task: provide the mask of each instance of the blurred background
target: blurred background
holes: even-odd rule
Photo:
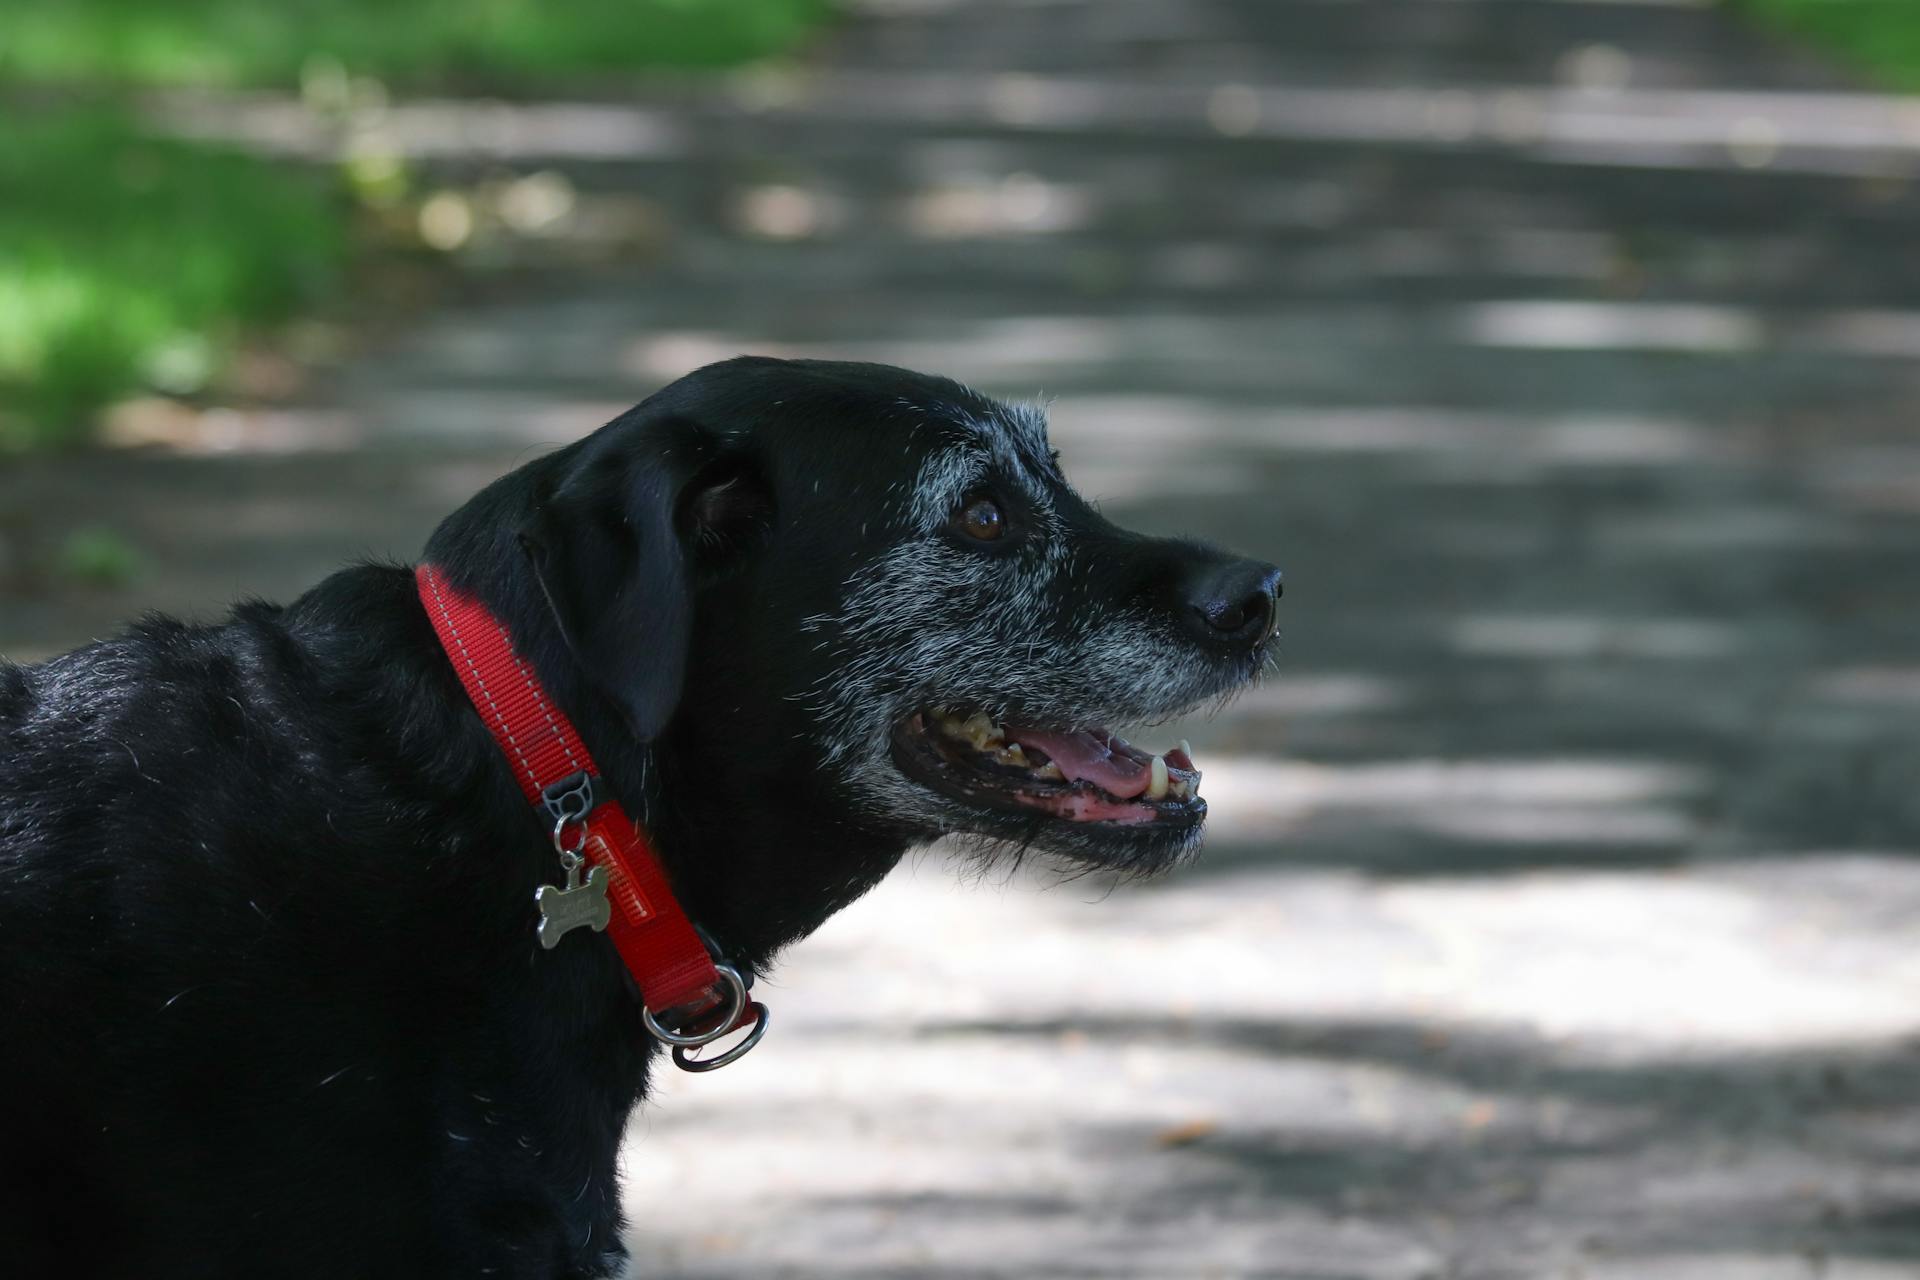
[[[685,370],[740,351],[877,359],[943,372],[1010,396],[1048,395],[1069,473],[1122,524],[1212,537],[1287,568],[1282,673],[1226,712],[1189,726],[1215,815],[1206,859],[1150,886],[960,876],[932,851],[795,950],[772,983],[775,1035],[720,1076],[668,1079],[627,1151],[634,1246],[650,1273],[683,1276],[1874,1278],[1920,1272],[1920,375],[1920,96],[1920,5],[1908,0],[702,0],[30,0],[0,14],[0,653],[34,661],[155,607],[213,620],[236,595],[290,596],[356,555],[413,556],[431,525],[490,477],[590,429]]]

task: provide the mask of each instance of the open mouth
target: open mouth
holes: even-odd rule
[[[894,726],[892,741],[895,763],[913,779],[952,799],[1005,812],[1041,813],[1068,823],[1146,825],[1175,828],[1194,827],[1204,819],[1207,805],[1198,793],[1201,778],[1185,742],[1161,755],[1151,755],[1104,729],[1066,731],[996,723],[983,712],[939,707],[912,714]]]

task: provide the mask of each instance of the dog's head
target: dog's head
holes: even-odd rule
[[[1206,808],[1184,747],[1150,755],[1111,731],[1162,720],[1234,690],[1262,668],[1274,640],[1279,571],[1190,541],[1147,538],[1115,528],[1075,494],[1062,474],[1040,409],[999,404],[950,381],[874,365],[739,359],[695,372],[550,461],[515,532],[576,662],[597,690],[622,710],[629,734],[655,742],[670,805],[676,792],[707,815],[785,809],[794,821],[883,834],[900,846],[950,833],[1041,849],[1097,866],[1141,871],[1166,865],[1197,844]]]

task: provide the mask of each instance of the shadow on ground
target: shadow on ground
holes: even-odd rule
[[[422,178],[460,189],[505,171],[560,173],[575,199],[573,233],[468,255],[457,292],[347,363],[314,370],[299,403],[245,407],[224,452],[40,458],[0,469],[0,653],[48,655],[154,606],[210,617],[242,594],[291,595],[354,555],[410,557],[439,517],[516,461],[576,436],[690,367],[745,350],[905,362],[1018,396],[1046,392],[1068,472],[1122,524],[1218,539],[1287,569],[1283,653],[1274,677],[1221,713],[1142,734],[1191,737],[1214,809],[1207,857],[1151,886],[950,887],[937,858],[916,861],[805,944],[770,981],[777,1031],[749,1060],[711,1078],[667,1081],[627,1148],[635,1249],[653,1273],[681,1276],[1559,1277],[1563,1280],[1875,1280],[1920,1275],[1920,971],[1910,927],[1920,908],[1920,510],[1920,264],[1911,105],[1843,92],[1829,71],[1736,27],[1719,7],[1529,0],[1321,5],[1228,0],[979,2],[857,13],[814,63],[693,93],[569,105],[569,118],[649,145],[595,155],[496,104],[440,104],[420,114]],[[117,531],[142,560],[131,583],[90,588],[61,576],[62,547],[93,525]],[[300,104],[252,101],[227,127],[298,117]]]

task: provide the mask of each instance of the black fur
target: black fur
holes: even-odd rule
[[[557,877],[547,839],[455,678],[402,567],[362,566],[340,572],[285,607],[250,602],[217,627],[190,627],[162,618],[33,668],[0,664],[0,1275],[63,1277],[594,1277],[622,1261],[614,1160],[628,1113],[644,1093],[651,1056],[631,982],[606,941],[576,935],[549,953],[534,944],[532,893]],[[995,409],[952,383],[880,368],[746,360],[693,374],[593,435],[500,479],[444,522],[427,555],[492,607],[581,732],[614,788],[650,826],[685,907],[738,961],[757,968],[883,877],[907,846],[939,831],[856,804],[821,765],[806,694],[830,656],[803,636],[803,621],[832,609],[861,564],[899,534],[873,513],[881,491],[912,479],[924,443],[890,423],[903,401]]]

